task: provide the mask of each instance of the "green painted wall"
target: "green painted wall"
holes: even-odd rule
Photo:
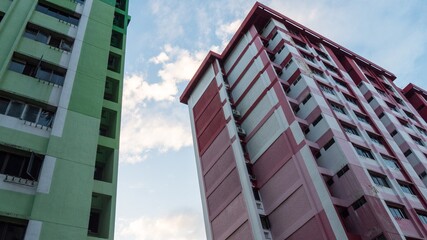
[[[113,25],[114,12],[124,14],[126,24],[130,19],[126,11],[115,9],[115,0],[93,0],[84,37],[75,41],[81,41],[81,51],[68,101],[62,101],[61,112],[64,120],[55,119],[54,125],[64,125],[54,134],[43,137],[19,127],[23,120],[17,118],[9,121],[16,121],[16,128],[9,128],[0,124],[0,145],[14,146],[54,158],[53,175],[48,192],[21,193],[0,188],[0,216],[39,221],[43,222],[39,239],[112,239],[114,235],[114,227],[117,180],[121,106],[126,35],[126,26],[122,29]],[[27,21],[65,35],[76,31],[76,27],[63,23],[48,15],[35,11],[37,0],[27,1],[0,1],[0,10],[6,14],[0,24],[0,87],[0,95],[16,96],[30,103],[40,105],[55,104],[49,108],[59,107],[52,96],[57,91],[68,92],[61,87],[49,85],[32,77],[8,70],[9,64],[13,54],[19,53],[34,59],[40,59],[43,55],[43,61],[58,66],[64,53],[45,44],[22,37]],[[113,102],[104,99],[104,89],[107,76],[117,80],[118,102]],[[99,233],[88,235],[88,227],[91,208],[100,213]],[[67,0],[47,0],[46,3],[71,11],[79,10],[79,5],[75,2]],[[111,52],[121,56],[120,72],[107,71],[108,59]],[[123,49],[118,49],[110,46],[111,33],[113,29],[123,34]],[[95,161],[104,165],[104,179],[94,180]],[[114,131],[113,138],[99,135],[100,123],[106,124]],[[106,157],[99,157],[99,148],[112,152]],[[114,119],[105,118],[105,112],[113,113]],[[75,69],[68,69],[68,74]],[[65,82],[64,88],[69,87]],[[67,99],[61,96],[62,100]]]

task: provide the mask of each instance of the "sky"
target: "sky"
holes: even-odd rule
[[[187,106],[179,102],[180,95],[210,49],[220,54],[256,1],[244,0],[179,0],[130,0],[129,11],[132,19],[128,28],[121,133],[119,175],[116,214],[115,238],[121,240],[206,240],[188,110]],[[427,90],[427,13],[427,0],[356,0],[350,1],[328,0],[266,0],[260,2],[276,10],[397,75],[396,85],[402,88],[411,82]]]

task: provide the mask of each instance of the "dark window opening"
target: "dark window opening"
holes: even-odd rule
[[[72,48],[73,44],[73,40],[71,38],[54,33],[48,30],[43,29],[37,26],[29,25],[28,25],[23,35],[27,38],[43,43],[64,51],[70,52]]]
[[[337,172],[337,175],[339,178],[345,174],[349,169],[348,165],[345,166]]]
[[[263,229],[268,230],[269,230],[271,226],[269,221],[268,217],[264,215],[260,215],[261,224],[263,228]]]
[[[111,53],[109,54],[108,63],[108,69],[115,72],[120,73],[121,69],[121,56],[116,54]]]
[[[45,62],[41,59],[38,60],[25,57],[21,59],[20,57],[14,57],[11,61],[9,65],[9,70],[23,74],[32,77],[45,81],[52,84],[62,86],[64,82],[65,78],[66,70],[60,67],[56,66],[50,64]]]
[[[115,12],[114,15],[113,25],[121,28],[124,28],[124,15],[123,15],[119,13]]]
[[[80,17],[75,15],[75,14],[68,13],[64,11],[57,9],[54,7],[39,3],[36,8],[36,11],[38,11],[45,14],[58,19],[67,23],[77,26],[79,23],[79,19]]]
[[[126,7],[126,1],[124,0],[116,0],[116,2],[115,7],[120,9],[124,11],[125,11]]]
[[[371,178],[376,185],[384,187],[390,188],[390,187],[385,176],[380,175],[375,173],[370,173]]]
[[[362,206],[367,202],[365,198],[363,197],[361,197],[352,204],[353,209],[356,210]]]
[[[19,219],[14,219],[2,217],[0,221],[0,239],[3,240],[23,240],[25,236],[26,228],[28,223],[26,221],[20,224],[16,223],[22,221]]]
[[[388,207],[390,211],[390,212],[394,218],[399,219],[407,219],[407,217],[406,213],[405,213],[403,208],[399,207],[389,206]]]
[[[118,103],[118,97],[119,81],[111,78],[107,78],[106,80],[104,92],[104,99]]]
[[[375,159],[371,152],[369,150],[356,146],[354,146],[355,149],[358,155],[362,157],[373,159]]]
[[[111,39],[111,43],[110,45],[117,48],[122,49],[123,38],[123,34],[114,30],[112,32]]]
[[[29,180],[33,180],[37,181],[38,180],[43,161],[44,156],[38,154],[27,152],[15,153],[7,152],[9,151],[0,150],[0,173],[6,175]]]
[[[88,234],[93,235],[95,235],[99,233],[100,217],[100,213],[99,211],[95,209],[91,209],[89,221],[88,232]]]

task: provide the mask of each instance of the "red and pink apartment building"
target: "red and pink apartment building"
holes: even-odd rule
[[[256,3],[222,54],[209,53],[181,96],[181,101],[189,107],[206,229],[208,239],[311,239],[427,239],[427,155],[426,92],[411,84],[402,91],[392,82],[396,77],[388,71],[266,6]]]

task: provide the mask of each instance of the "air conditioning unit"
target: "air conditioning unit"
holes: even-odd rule
[[[235,118],[239,119],[241,116],[240,112],[238,110],[234,109],[232,109],[232,113]]]
[[[246,136],[246,133],[244,129],[239,126],[237,128],[237,132],[239,136]]]

